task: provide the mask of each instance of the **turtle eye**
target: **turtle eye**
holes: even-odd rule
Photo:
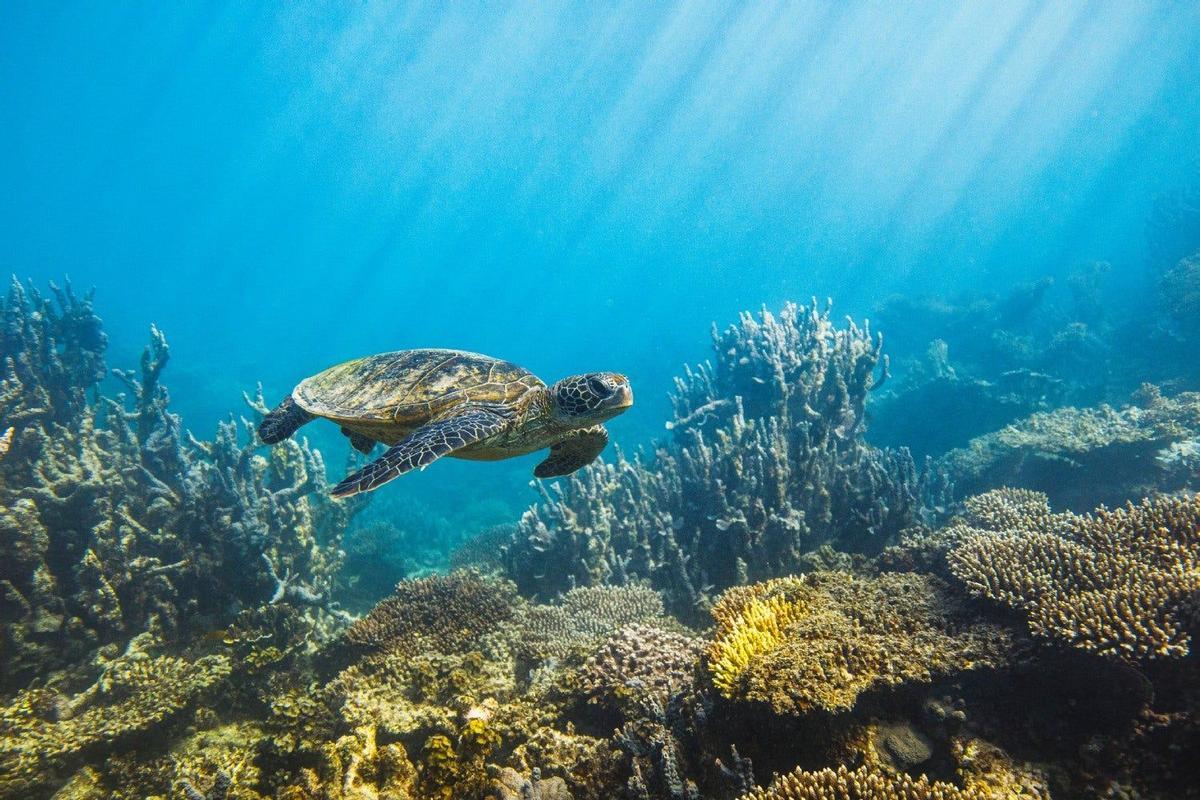
[[[600,378],[593,377],[589,379],[589,387],[594,393],[602,397],[605,397],[611,393],[608,387]]]

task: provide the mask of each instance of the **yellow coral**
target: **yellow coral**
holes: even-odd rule
[[[778,579],[751,587],[749,591],[732,590],[724,595],[714,608],[713,614],[718,620],[718,634],[708,649],[709,669],[715,686],[727,697],[731,697],[742,674],[755,658],[780,646],[786,638],[786,629],[806,612],[808,606],[781,594],[771,594],[785,587],[792,588],[799,584],[793,579]]]
[[[871,579],[840,572],[828,572],[797,578],[778,579],[747,587],[737,587],[724,593],[712,610],[718,622],[715,637],[708,650],[708,668],[715,684],[727,698],[768,702],[779,713],[802,713],[817,708],[834,711],[851,709],[860,693],[872,688],[895,685],[908,681],[928,681],[935,675],[1001,662],[1007,652],[1009,637],[1001,628],[974,622],[941,582],[929,575],[887,573]]]

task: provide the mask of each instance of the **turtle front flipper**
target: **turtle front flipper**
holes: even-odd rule
[[[608,436],[606,429],[600,425],[579,430],[569,437],[551,447],[549,456],[535,467],[534,474],[536,478],[547,478],[569,474],[594,461],[607,444]]]
[[[265,416],[258,429],[260,439],[267,444],[275,444],[288,438],[303,425],[312,420],[314,416],[302,408],[289,396],[274,409]]]
[[[422,468],[438,458],[499,433],[509,424],[509,417],[493,409],[469,408],[456,415],[425,425],[389,449],[379,458],[346,478],[330,492],[335,497],[345,497],[372,490],[385,483],[416,468]]]

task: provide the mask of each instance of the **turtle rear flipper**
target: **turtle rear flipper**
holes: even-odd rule
[[[600,424],[589,428],[579,430],[569,437],[551,447],[549,456],[535,467],[534,476],[540,478],[547,478],[569,474],[592,462],[597,457],[607,444],[608,436],[606,429]]]
[[[389,449],[378,459],[344,479],[330,493],[335,497],[345,497],[372,490],[385,483],[416,468],[422,468],[438,458],[473,444],[501,432],[509,422],[509,418],[493,409],[472,408],[442,420],[425,425]]]
[[[267,444],[275,444],[288,438],[303,425],[312,420],[314,416],[302,408],[289,396],[273,410],[265,416],[258,429],[260,439]]]
[[[344,426],[340,430],[349,440],[353,448],[364,455],[370,455],[377,441],[366,435],[354,431]]]

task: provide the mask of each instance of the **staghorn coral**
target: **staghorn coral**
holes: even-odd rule
[[[906,451],[880,451],[863,442],[864,406],[881,360],[880,344],[867,328],[834,326],[829,310],[788,304],[778,317],[764,310],[759,317],[744,313],[738,324],[713,335],[715,363],[688,370],[676,383],[671,441],[656,450],[651,461],[618,453],[615,461],[598,462],[542,494],[542,501],[527,511],[504,556],[507,571],[525,594],[553,594],[578,586],[645,580],[664,593],[670,611],[687,620],[700,620],[714,590],[798,570],[805,553],[831,541],[845,548],[878,549],[921,516],[923,506],[936,506],[944,489],[937,475],[918,468]]]
[[[1094,408],[1061,408],[1032,416],[974,440],[964,447],[946,454],[940,462],[963,494],[975,494],[1003,485],[1020,486],[1045,493],[1053,504],[1071,507],[1091,507],[1101,504],[1116,505],[1163,490],[1171,491],[1200,485],[1198,473],[1175,468],[1172,453],[1200,435],[1200,393],[1183,393],[1166,398],[1156,386],[1145,385],[1132,397],[1133,402],[1117,410],[1105,404]]]
[[[1000,490],[973,500],[972,512],[953,534],[959,543],[948,555],[950,569],[972,592],[1025,612],[1032,633],[1097,654],[1145,659],[1186,656],[1191,650],[1187,622],[1196,612],[1194,605],[1200,582],[1200,496],[1154,498],[1113,510],[1101,508],[1088,515],[1052,514],[1044,495]],[[1001,512],[977,513],[980,507],[1005,509]]]
[[[85,755],[112,748],[131,735],[148,732],[191,704],[205,691],[230,673],[229,661],[221,656],[208,656],[193,662],[170,656],[147,657],[137,653],[110,661],[97,682],[80,694],[68,698],[46,689],[29,689],[18,694],[0,713],[0,796],[17,796],[53,782]]]
[[[90,300],[56,288],[58,306],[15,283],[1,309],[5,356],[0,415],[15,431],[0,470],[0,690],[17,689],[35,674],[83,664],[104,644],[126,642],[143,632],[182,637],[225,625],[241,607],[281,602],[306,606],[314,633],[339,622],[330,591],[340,562],[339,538],[356,507],[329,500],[321,454],[293,441],[259,456],[250,421],[222,423],[213,441],[200,441],[184,432],[160,380],[170,357],[165,337],[154,327],[138,371],[113,371],[128,393],[114,398],[97,396],[96,382],[104,376],[105,337]]]
[[[712,611],[718,626],[708,649],[708,668],[715,684],[726,697],[766,702],[779,713],[802,713],[816,709],[839,711],[851,709],[860,693],[874,688],[929,681],[935,676],[1002,662],[1011,644],[1003,630],[973,620],[940,580],[924,574],[886,573],[870,579],[834,572],[778,579],[747,587],[736,587],[723,594]]]
[[[478,638],[512,618],[515,612],[516,594],[512,583],[482,576],[473,571],[458,571],[445,575],[435,575],[424,578],[400,581],[392,595],[379,603],[364,617],[347,630],[345,637],[350,643],[371,648],[385,648],[393,652],[416,653],[431,649],[442,652],[453,652],[462,647],[474,647]]]
[[[703,646],[701,639],[649,625],[635,624],[622,628],[610,636],[585,662],[579,673],[580,687],[593,703],[608,703],[621,707],[637,709],[652,703],[665,708],[670,697],[690,683]]]

